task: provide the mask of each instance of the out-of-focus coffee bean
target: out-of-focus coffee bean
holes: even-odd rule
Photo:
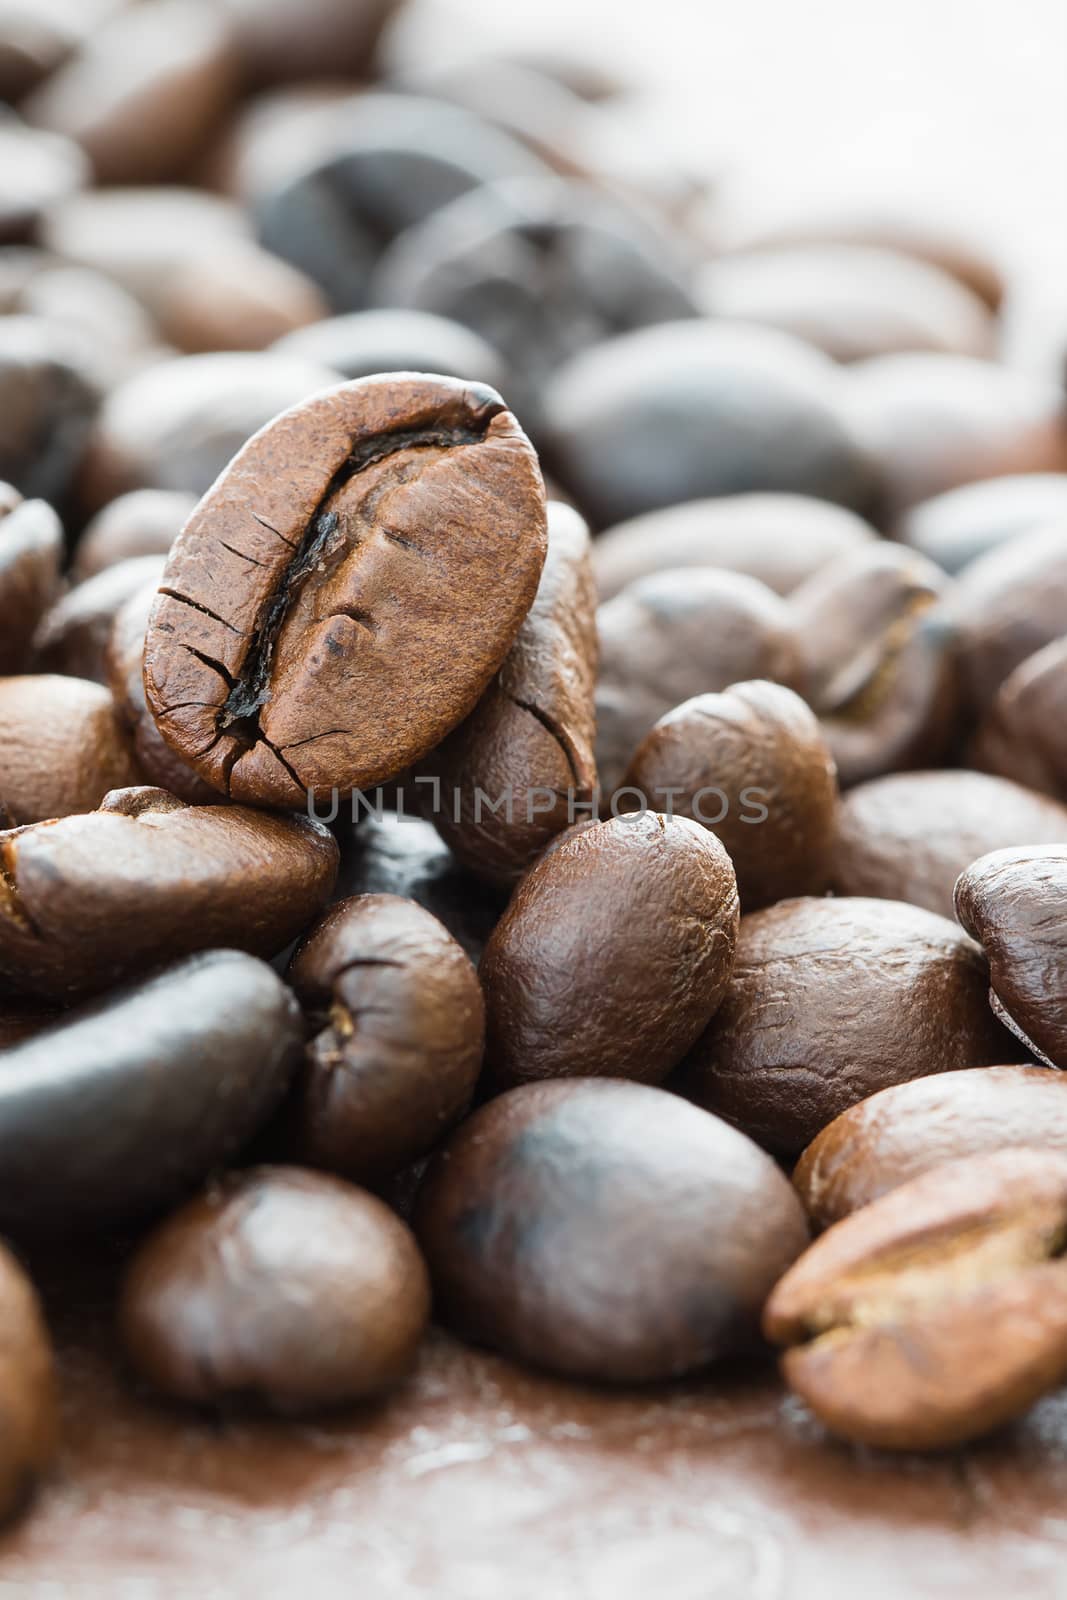
[[[41,620],[33,641],[33,671],[40,673],[53,673],[104,683],[107,677],[106,653],[117,613],[128,600],[148,585],[156,587],[162,574],[165,559],[158,555],[144,555],[119,562],[73,588],[54,604]]]
[[[197,496],[186,492],[146,489],[123,494],[107,504],[87,525],[76,545],[71,572],[72,580],[80,583],[117,564],[143,556],[168,554],[175,538],[197,503]]]
[[[82,188],[89,178],[88,162],[77,144],[59,135],[25,126],[15,119],[0,120],[0,246],[30,238],[41,214],[54,204]]]
[[[11,484],[28,498],[41,498],[60,508],[85,455],[99,398],[84,362],[84,347],[72,340],[64,329],[42,318],[23,316],[0,316],[0,415],[4,419],[0,438],[0,480]]]
[[[193,354],[229,350],[262,350],[292,330],[315,323],[328,310],[316,285],[290,264],[246,242],[224,252],[212,252],[177,264],[152,301],[164,337],[179,350]]]
[[[57,594],[64,545],[62,526],[52,509],[43,501],[25,501],[11,485],[0,483],[0,678],[25,669],[35,628]]]
[[[1067,634],[1026,659],[1004,680],[975,738],[968,758],[981,770],[1011,778],[1067,804]]]
[[[427,372],[485,383],[503,393],[507,400],[508,374],[500,354],[473,330],[428,312],[405,309],[385,309],[351,313],[324,319],[286,335],[273,346],[275,351],[288,357],[325,364],[350,381],[386,372]]]
[[[959,627],[959,653],[964,690],[974,714],[981,715],[989,708],[1002,684],[1019,665],[1047,644],[1067,633],[1067,516],[1013,539],[973,563],[960,576],[951,609]]]
[[[154,319],[126,289],[101,273],[27,247],[0,251],[0,314],[30,316],[52,325],[58,339],[67,329],[71,347],[68,353],[93,387],[103,392],[165,354]]]
[[[17,827],[93,810],[109,791],[140,783],[141,775],[111,694],[99,684],[61,676],[26,676],[0,679],[0,814],[6,813],[6,826]]]
[[[27,998],[9,999],[0,991],[0,1052],[31,1037],[56,1021],[61,1012],[53,1005]],[[0,810],[0,824],[3,824],[3,814]]]
[[[907,509],[894,530],[895,536],[955,575],[972,562],[1053,520],[1067,520],[1067,473],[1043,473],[1037,472],[993,478],[953,489]]]
[[[58,1440],[59,1424],[54,1356],[42,1309],[33,1285],[14,1256],[0,1244],[0,1325],[3,1329],[3,1357],[0,1366],[0,1524],[20,1511],[53,1458]]]
[[[231,19],[240,58],[246,76],[256,83],[286,82],[325,77],[359,78],[368,71],[382,29],[397,7],[397,0],[222,0],[222,10]]]
[[[102,8],[84,0],[48,0],[43,6],[40,0],[0,0],[0,99],[13,105],[50,74],[75,47],[94,18],[94,11]]]

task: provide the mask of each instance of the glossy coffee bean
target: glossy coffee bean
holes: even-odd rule
[[[282,951],[328,900],[337,873],[338,848],[327,829],[303,816],[280,817],[237,807],[190,807],[160,789],[134,788],[110,793],[98,811],[0,835],[0,973],[25,991],[53,999],[97,992],[162,962],[215,946],[229,945],[268,957]]]
[[[35,1289],[15,1257],[0,1244],[0,1324],[3,1330],[2,1358],[0,1362],[0,1524],[21,1510],[40,1476],[47,1470],[55,1452],[59,1429],[54,1357],[50,1337]]]
[[[844,788],[901,768],[930,765],[945,758],[958,729],[959,705],[956,635],[949,609],[950,583],[941,570],[915,552],[880,541],[836,558],[790,596],[806,662],[805,694],[818,715]]]
[[[552,1077],[609,1076],[654,1083],[664,1079],[707,1024],[722,999],[731,971],[738,918],[735,872],[719,840],[692,821],[649,813],[578,827],[557,841],[520,883],[486,947],[480,970],[487,1004],[487,1063],[497,1082],[504,1085]]]
[[[61,507],[85,453],[98,399],[84,362],[62,329],[40,317],[10,316],[0,318],[0,413],[5,421],[0,440],[0,480],[13,486],[28,499],[39,498]]]
[[[430,1310],[426,1268],[407,1227],[378,1199],[335,1178],[287,1167],[261,1167],[231,1175],[177,1212],[148,1237],[130,1265],[121,1292],[118,1316],[120,1338],[129,1362],[153,1387],[174,1398],[206,1406],[253,1400],[284,1413],[300,1413],[370,1398],[398,1384],[411,1370]]]
[[[43,616],[34,636],[32,665],[37,673],[53,673],[99,682],[106,680],[105,654],[117,614],[129,599],[147,586],[155,588],[162,574],[165,559],[159,555],[145,555],[117,563],[68,591]]]
[[[236,800],[283,807],[304,806],[308,796],[368,787],[395,776],[438,744],[474,707],[506,654],[536,593],[546,545],[544,491],[535,455],[520,428],[494,391],[442,378],[395,375],[340,386],[286,412],[250,441],[203,500],[173,547],[146,639],[145,686],[148,703],[168,744],[207,781]]]
[[[1004,680],[1031,655],[1067,632],[1067,514],[996,549],[969,566],[959,579],[952,609],[959,628],[959,653],[964,691],[975,715],[987,712]]]
[[[588,810],[597,783],[595,762],[596,596],[590,561],[588,528],[570,507],[551,501],[548,512],[548,553],[535,599],[500,670],[474,711],[418,769],[440,779],[440,803],[433,812],[434,823],[460,862],[481,877],[503,886],[517,882],[555,836]]]
[[[486,384],[508,395],[508,373],[501,355],[479,334],[457,322],[424,311],[388,308],[328,317],[284,336],[273,348],[284,355],[327,365],[349,381],[391,371],[430,372]]]
[[[76,582],[82,582],[115,565],[139,557],[153,555],[166,556],[178,533],[197,503],[196,496],[186,492],[144,488],[124,494],[111,501],[88,523],[76,546],[71,575]]]
[[[705,497],[759,491],[798,492],[862,509],[873,488],[866,456],[845,411],[844,378],[825,356],[776,332],[695,320],[661,325],[624,335],[578,356],[564,367],[546,392],[548,464],[597,528],[662,507]]]
[[[873,529],[847,509],[800,495],[751,493],[677,505],[634,518],[606,531],[593,545],[593,564],[602,601],[637,579],[666,568],[707,566],[726,569],[757,578],[779,595],[787,595],[831,560],[873,540]]]
[[[1029,788],[1067,802],[1067,634],[1030,656],[1003,681],[976,735],[970,754],[972,764],[984,771],[1015,779]]]
[[[600,661],[597,691],[597,765],[602,792],[608,801],[619,787],[634,751],[660,717],[693,695],[724,689],[735,682],[764,679],[800,689],[803,685],[802,644],[787,604],[754,578],[718,570],[677,568],[641,577],[599,608],[597,617]]]
[[[430,1265],[437,1305],[446,1321],[468,1337],[549,1370],[584,1379],[629,1382],[670,1378],[756,1346],[756,1322],[769,1288],[807,1243],[802,1212],[783,1175],[761,1150],[718,1120],[661,1091],[628,1082],[584,1080],[523,1086],[489,1103],[468,1120],[434,1160],[417,1202],[415,1228]]]
[[[396,7],[396,0],[222,0],[222,8],[230,19],[245,75],[257,83],[285,82],[336,76],[359,78],[365,76],[382,29]]]
[[[63,528],[52,509],[43,501],[25,501],[11,485],[0,483],[0,677],[23,670],[28,664],[31,642],[36,626],[57,594],[63,551]]]
[[[1067,473],[1034,473],[998,477],[950,490],[906,510],[893,534],[953,574],[961,572],[972,562],[1055,519],[1062,522],[1067,516]]]
[[[991,1002],[996,1013],[1038,1058],[1058,1067],[1067,1067],[1067,837],[1061,845],[1001,850],[979,859],[962,874],[955,888],[956,914],[964,928],[982,945],[991,969]]]
[[[1067,1375],[1067,1263],[1061,1257],[1067,1222],[1067,1156],[1046,1151],[1012,1149],[948,1164],[927,1173],[838,1224],[809,1248],[773,1290],[762,1319],[767,1338],[787,1347],[781,1363],[785,1380],[834,1434],[887,1449],[942,1449],[981,1436],[1017,1416]]]
[[[660,719],[635,751],[623,783],[647,797],[648,803],[700,822],[721,840],[734,866],[743,910],[749,911],[783,898],[822,891],[828,882],[836,820],[837,786],[833,760],[813,713],[797,695],[783,686],[760,681],[736,684],[722,694],[701,695],[687,701]]]
[[[61,136],[26,126],[13,116],[6,116],[0,123],[0,170],[4,175],[0,187],[0,246],[29,239],[42,214],[50,207],[82,188],[89,178],[88,162],[77,145]]]
[[[427,1152],[462,1115],[473,1093],[484,1053],[485,1011],[481,989],[469,958],[438,920],[413,901],[389,895],[351,897],[336,904],[308,931],[293,957],[287,974],[314,1031],[306,1050],[304,1067],[281,1123],[287,1151],[302,1162],[329,1170],[358,1182],[378,1183]]]
[[[1025,1051],[997,1022],[987,1004],[988,970],[980,949],[953,922],[911,905],[885,900],[799,898],[742,918],[733,973],[719,1010],[685,1062],[678,1082],[684,1093],[776,1152],[797,1153],[846,1108],[890,1085],[934,1073],[1025,1057]]]
[[[835,849],[832,887],[841,895],[870,895],[903,900],[950,917],[953,912],[953,889],[960,874],[981,856],[1002,848],[1067,841],[1067,807],[1012,781],[972,771],[933,771],[889,775],[859,786],[842,798]]]
[[[815,1227],[826,1227],[935,1167],[966,1156],[982,1156],[1013,1145],[1041,1146],[1067,1155],[1067,1076],[1035,1065],[979,1067],[925,1077],[887,1088],[851,1107],[823,1129],[803,1153],[792,1178]]]
[[[26,676],[0,680],[0,818],[6,813],[5,826],[15,827],[93,810],[110,790],[124,788],[142,781],[134,753],[111,694],[100,685],[62,676]]]

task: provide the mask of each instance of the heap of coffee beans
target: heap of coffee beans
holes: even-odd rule
[[[834,1436],[900,1451],[957,1445],[1006,1423],[1067,1377],[1067,932],[1067,395],[998,361],[1003,276],[982,249],[938,231],[842,221],[715,248],[711,196],[637,137],[625,96],[579,65],[497,60],[439,73],[385,49],[395,0],[148,0],[51,8],[34,29],[0,23],[0,704],[0,1516],[16,1511],[55,1457],[62,1390],[32,1274],[36,1251],[98,1235],[122,1256],[113,1348],[125,1382],[211,1413],[251,1407],[300,1415],[387,1395],[413,1371],[430,1314],[462,1338],[580,1384],[676,1379],[781,1346],[783,1381]]]

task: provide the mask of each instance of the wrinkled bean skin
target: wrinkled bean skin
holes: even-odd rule
[[[0,822],[10,828],[94,810],[109,791],[141,783],[141,773],[112,696],[102,685],[56,675],[31,675],[0,680]]]
[[[63,553],[63,528],[52,509],[43,501],[25,501],[11,485],[0,483],[0,677],[25,670],[36,626],[56,596]]]
[[[969,755],[977,768],[1022,783],[1027,787],[1067,803],[1067,740],[1063,737],[1067,724],[1067,635],[1031,655],[1005,679],[975,737]]]
[[[59,1424],[54,1357],[48,1331],[36,1291],[15,1257],[0,1244],[0,1525],[20,1510],[50,1463],[58,1443]]]
[[[426,1254],[440,1311],[464,1335],[543,1368],[577,1378],[625,1382],[671,1377],[754,1347],[755,1325],[767,1291],[807,1242],[802,1212],[784,1177],[761,1151],[720,1121],[646,1085],[586,1080],[522,1086],[479,1109],[435,1157],[416,1204],[415,1232]]]

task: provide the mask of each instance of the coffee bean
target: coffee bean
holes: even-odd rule
[[[56,1007],[26,999],[10,1000],[0,990],[0,1050],[4,1050],[32,1036],[52,1024],[60,1014]]]
[[[879,1090],[928,1074],[1024,1058],[1026,1053],[997,1022],[987,1004],[988,970],[980,949],[954,923],[914,906],[885,900],[797,898],[742,918],[733,971],[720,1008],[682,1066],[678,1086],[693,1100],[730,1121],[771,1150],[795,1155],[841,1112]]]
[[[63,552],[63,528],[52,509],[43,501],[25,501],[12,486],[0,482],[0,677],[21,671],[27,665],[32,637],[38,622],[56,595]]]
[[[275,1410],[294,1414],[369,1398],[399,1383],[411,1369],[429,1313],[429,1289],[424,1264],[406,1226],[379,1199],[334,1178],[283,1167],[263,1167],[233,1175],[185,1206],[150,1235],[128,1268],[119,1303],[119,1333],[129,1361],[149,1383],[171,1397],[204,1405],[256,1400]]]
[[[0,124],[0,166],[4,179],[0,192],[0,245],[6,245],[30,238],[40,217],[49,207],[82,188],[89,176],[89,167],[84,155],[75,143],[58,135],[25,126],[13,116],[6,116]]]
[[[553,1372],[598,1381],[633,1382],[674,1377],[756,1345],[755,1327],[767,1291],[807,1242],[801,1207],[772,1161],[734,1130],[674,1097],[646,1086],[610,1080],[526,1085],[493,1101],[470,1118],[434,1160],[417,1202],[415,1229],[428,1260],[440,1314],[464,1335]]]
[[[672,815],[688,816],[711,830],[725,846],[735,869],[743,909],[748,911],[790,896],[820,892],[828,882],[836,819],[837,785],[833,760],[813,713],[791,690],[768,682],[738,683],[724,693],[696,696],[661,718],[635,752],[623,782],[659,805],[669,796]]]
[[[1067,517],[1067,473],[1028,473],[999,477],[949,490],[906,510],[893,534],[953,574],[961,572],[972,562],[1055,519],[1061,522]]]
[[[804,1151],[792,1178],[815,1227],[826,1227],[942,1163],[973,1155],[979,1157],[1012,1145],[1036,1145],[1067,1155],[1067,1076],[1036,1066],[986,1066],[923,1077],[886,1088],[846,1110],[825,1128]]]
[[[938,1167],[836,1225],[804,1254],[771,1293],[763,1319],[767,1338],[787,1347],[781,1363],[784,1378],[834,1434],[863,1443],[890,1449],[941,1449],[979,1437],[1020,1414],[1067,1375],[1067,1265],[1062,1258],[1067,1232],[1067,1156],[1047,1151],[1008,1149]]]
[[[3,26],[0,30],[0,99],[14,105],[40,81],[47,77],[75,45],[90,20],[92,9],[79,0],[55,0],[43,11],[37,0],[3,0]]]
[[[144,555],[115,564],[67,592],[44,615],[34,636],[32,666],[36,673],[54,673],[97,682],[107,680],[106,653],[117,614],[129,599],[148,586],[154,590],[162,574],[165,559],[159,555]]]
[[[238,241],[223,249],[207,249],[176,264],[150,303],[164,338],[180,350],[191,354],[222,351],[263,350],[293,330],[316,323],[328,310],[319,289],[304,273],[250,242]]]
[[[978,858],[994,850],[1021,845],[1054,844],[1067,840],[1067,807],[1007,779],[970,771],[934,771],[892,774],[863,784],[844,796],[840,808],[831,887],[841,895],[872,895],[903,900],[949,917],[953,912],[953,891],[958,876]]]
[[[234,951],[215,951],[192,958],[131,989],[116,992],[4,1052],[0,1062],[0,1227],[17,1234],[70,1234],[134,1219],[174,1199],[234,1156],[279,1104],[301,1055],[299,1010],[288,990],[266,964]]]
[[[286,335],[273,346],[277,353],[330,366],[346,379],[353,380],[386,372],[429,372],[483,383],[506,394],[509,380],[503,357],[479,334],[457,322],[425,311],[389,308],[330,317]]]
[[[396,7],[397,0],[223,0],[223,9],[232,22],[244,71],[255,83],[289,82],[339,75],[360,79],[366,74],[383,27]]]
[[[5,421],[0,443],[0,480],[11,484],[28,499],[40,498],[57,507],[62,505],[84,456],[98,398],[84,365],[62,329],[40,318],[21,316],[0,317],[0,411]]]
[[[101,273],[65,261],[40,250],[10,248],[0,253],[0,311],[5,315],[25,315],[51,326],[65,341],[64,357],[75,365],[93,389],[103,394],[160,355],[158,330],[153,319],[126,289]]]
[[[959,651],[963,686],[975,716],[987,712],[1004,680],[1026,659],[1067,631],[1067,515],[1001,546],[969,566],[960,577],[952,608],[959,627]]]
[[[49,1466],[56,1449],[59,1425],[53,1350],[37,1294],[16,1258],[0,1244],[0,1324],[3,1328],[3,1359],[0,1365],[0,1523],[4,1523],[22,1508],[36,1481]]]
[[[442,378],[396,375],[341,386],[285,413],[247,444],[187,523],[173,549],[146,638],[145,685],[148,703],[168,744],[204,778],[234,799],[285,807],[305,805],[308,794],[368,787],[395,776],[430,750],[472,710],[505,656],[534,597],[546,550],[544,493],[533,449],[494,391]]]
[[[110,693],[100,685],[62,676],[27,676],[0,680],[0,813],[7,813],[6,826],[17,827],[93,810],[110,790],[126,788],[141,781],[133,751]]]
[[[1037,791],[1067,803],[1067,752],[1062,733],[1067,723],[1067,637],[1056,640],[1030,656],[1004,679],[976,735],[970,754],[973,765],[986,772],[1012,778]]]
[[[305,817],[277,817],[239,807],[190,807],[160,789],[134,788],[109,793],[98,811],[0,835],[0,973],[27,992],[54,999],[96,992],[163,962],[218,945],[231,945],[265,957],[279,953],[299,934],[329,897],[337,873],[338,848],[327,829]]]
[[[78,584],[121,562],[148,555],[166,555],[183,524],[196,506],[196,496],[186,492],[144,488],[120,496],[108,503],[87,525],[76,546],[71,576]]]
[[[738,919],[737,886],[730,860],[718,839],[691,821],[647,813],[576,828],[560,838],[521,882],[487,944],[481,967],[487,1007],[487,1062],[497,1081],[504,1085],[551,1077],[608,1076],[658,1082],[664,1079],[714,1014],[728,983]]]

